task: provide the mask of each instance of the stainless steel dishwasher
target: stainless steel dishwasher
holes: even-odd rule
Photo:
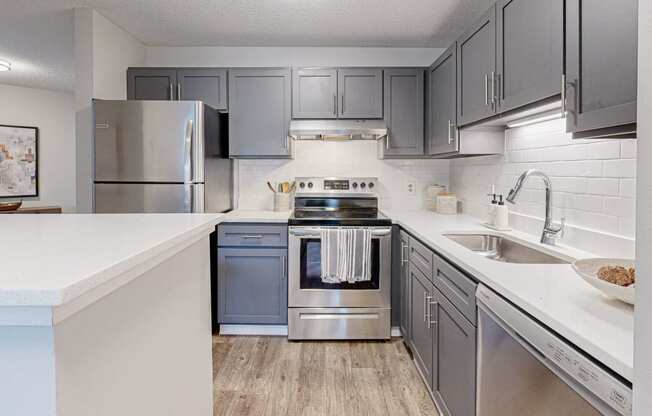
[[[596,363],[579,350],[527,315],[486,287],[479,285],[476,294],[478,309],[477,409],[477,416],[558,416],[619,415],[630,416],[632,412],[632,387]]]

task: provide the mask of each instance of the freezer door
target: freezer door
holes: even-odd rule
[[[204,105],[199,101],[117,101],[94,100],[95,133],[94,142],[95,170],[95,182],[158,182],[177,183],[203,182],[204,160]]]
[[[125,183],[121,184],[115,183],[108,184],[104,183],[96,183],[94,191],[95,199],[94,209],[96,213],[179,213],[204,212],[204,188],[202,184],[137,184]]]

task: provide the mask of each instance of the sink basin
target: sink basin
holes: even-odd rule
[[[444,236],[467,248],[481,256],[497,261],[509,263],[530,264],[569,264],[573,262],[554,256],[527,246],[505,237],[488,234],[444,234]]]

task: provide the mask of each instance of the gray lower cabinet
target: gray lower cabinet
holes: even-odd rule
[[[351,119],[379,119],[383,118],[383,70],[379,68],[338,68],[338,118]]]
[[[409,269],[410,303],[411,307],[409,316],[410,322],[410,345],[413,355],[415,363],[423,378],[428,384],[429,388],[434,392],[436,386],[432,386],[433,372],[436,372],[436,363],[433,359],[435,355],[433,351],[436,345],[435,338],[435,329],[430,320],[428,312],[434,291],[434,287],[425,275],[416,267],[410,262]]]
[[[243,248],[227,248],[219,247],[218,252],[218,289],[218,323],[223,324],[287,324],[287,249]]]
[[[432,390],[438,406],[444,416],[475,416],[476,370],[476,327],[467,320],[439,290],[434,290],[430,313],[436,333],[434,337],[435,343],[433,354]]]
[[[424,68],[393,68],[384,70],[384,116],[388,130],[388,134],[385,140],[379,143],[381,157],[385,158],[409,156],[424,156]]]
[[[194,100],[201,101],[210,106],[219,110],[227,110],[227,69],[205,68],[185,68],[177,70],[177,100]]]
[[[260,68],[250,69],[235,69],[229,71],[229,152],[231,157],[256,158],[291,158],[291,141],[288,135],[291,116],[291,78],[289,68],[274,69]]]
[[[408,258],[409,236],[403,231],[399,231],[399,245],[396,249],[400,250],[399,258],[400,264],[399,269],[400,283],[399,281],[400,302],[399,306],[400,310],[400,317],[399,322],[401,333],[405,341],[410,344],[411,337],[409,328],[410,318],[410,310],[411,306],[410,301],[410,293],[411,289],[410,284],[409,263]]]
[[[463,126],[487,118],[496,114],[495,99],[496,55],[495,7],[492,7],[457,40],[457,106],[458,112],[457,117],[458,125]]]
[[[496,4],[496,83],[498,111],[503,112],[534,103],[560,94],[563,63],[563,0],[499,0]]]
[[[298,68],[292,70],[292,119],[332,119],[337,118],[337,68]]]
[[[427,85],[427,150],[429,155],[439,155],[458,151],[457,118],[457,87],[456,83],[457,75],[457,44],[453,43],[435,62],[428,70]]]
[[[130,100],[176,100],[177,68],[153,68],[129,68],[127,71],[127,98]]]
[[[635,132],[637,97],[637,0],[608,0],[602,1],[566,0],[565,19],[566,44],[565,44],[567,123],[567,131],[574,133],[574,137],[604,137]]]

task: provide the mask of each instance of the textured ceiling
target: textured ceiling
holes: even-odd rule
[[[71,90],[73,83],[73,24],[71,8],[80,6],[93,8],[149,46],[343,46],[408,47],[446,47],[495,0],[34,0],[0,0],[0,56],[11,60],[17,69],[6,75],[0,74],[0,82],[56,89]]]

